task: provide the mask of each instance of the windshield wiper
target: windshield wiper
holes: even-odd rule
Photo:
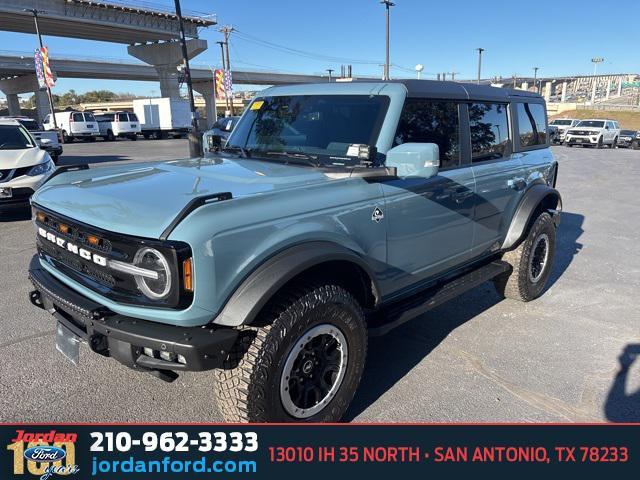
[[[232,152],[239,153],[241,157],[246,158],[250,158],[251,156],[251,150],[240,146],[238,145],[228,145],[223,148],[222,151],[227,151]]]
[[[310,155],[305,153],[298,152],[276,151],[265,151],[260,153],[270,156],[279,156],[284,157],[290,159],[299,160],[298,164],[299,163],[307,164],[316,167],[320,167],[321,163],[317,161],[317,156]]]

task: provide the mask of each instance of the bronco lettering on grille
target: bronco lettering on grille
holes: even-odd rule
[[[41,227],[38,228],[38,233],[41,237],[73,254],[77,255],[84,259],[92,262],[100,266],[107,267],[107,258],[103,256],[93,253],[70,242],[48,231]]]

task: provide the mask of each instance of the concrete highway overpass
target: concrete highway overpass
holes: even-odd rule
[[[135,1],[124,1],[112,0],[104,1],[82,0],[0,0],[0,30],[27,33],[35,33],[33,15],[23,9],[36,9],[43,12],[39,14],[40,31],[44,35],[58,36],[129,44],[175,40],[179,39],[179,27],[177,18],[173,12],[149,7]],[[198,38],[198,30],[217,24],[215,16],[190,14],[184,11],[185,35],[189,38]]]

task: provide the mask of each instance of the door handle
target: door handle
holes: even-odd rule
[[[527,185],[527,183],[525,179],[516,177],[508,180],[508,187],[515,190],[519,191],[524,189]]]

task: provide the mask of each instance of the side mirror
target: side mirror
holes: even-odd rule
[[[609,130],[609,126],[605,126],[605,129]]]
[[[431,143],[405,143],[389,150],[386,155],[385,166],[396,168],[398,177],[418,177],[429,178],[437,175],[439,167],[439,149],[438,145]]]
[[[41,140],[40,138],[40,144],[41,146],[45,146],[50,144],[52,143],[50,139],[46,138],[42,138]]]

